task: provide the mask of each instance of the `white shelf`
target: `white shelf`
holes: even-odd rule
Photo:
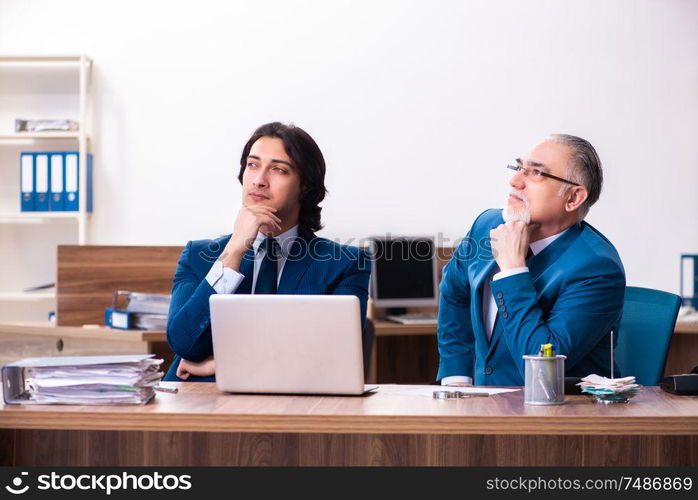
[[[56,298],[55,288],[54,290],[50,291],[22,292],[0,292],[0,301],[29,301],[52,300]]]
[[[58,64],[63,65],[75,65],[79,66],[83,60],[83,56],[77,55],[54,55],[50,56],[40,55],[35,56],[17,55],[4,55],[0,55],[0,65],[54,65]],[[87,64],[91,64],[91,60],[85,57],[84,60]]]
[[[49,220],[78,220],[83,214],[80,212],[27,212],[23,213],[0,213],[0,223],[21,224],[35,224],[42,223]]]
[[[0,143],[5,142],[18,142],[44,140],[80,140],[80,132],[57,132],[34,132],[0,133]],[[89,143],[90,138],[86,137],[86,138]]]
[[[0,140],[34,139],[76,139],[80,138],[80,131],[53,131],[51,132],[17,132],[4,134],[0,134]]]

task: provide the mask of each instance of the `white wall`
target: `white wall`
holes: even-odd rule
[[[91,241],[97,244],[184,244],[187,240],[229,233],[241,196],[235,176],[241,147],[256,126],[271,120],[294,121],[318,141],[327,159],[329,196],[324,204],[325,237],[347,240],[378,233],[443,234],[448,240],[462,237],[480,210],[502,205],[506,189],[505,163],[550,132],[574,133],[590,140],[597,148],[606,168],[603,197],[587,218],[615,243],[626,265],[628,283],[678,291],[679,253],[698,252],[698,112],[698,2],[690,0],[560,1],[321,1],[267,0],[263,2],[172,1],[0,0],[0,53],[85,53],[93,58],[96,99],[96,196]]]

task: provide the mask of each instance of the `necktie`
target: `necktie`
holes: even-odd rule
[[[262,260],[257,277],[254,294],[277,294],[277,288],[278,261],[280,253],[279,245],[276,239],[272,238],[266,238],[262,244],[265,250],[265,254]]]

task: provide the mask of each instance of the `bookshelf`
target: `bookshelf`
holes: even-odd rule
[[[0,54],[0,273],[4,276],[0,283],[0,322],[19,320],[46,320],[48,311],[56,311],[56,295],[54,290],[43,290],[39,292],[24,292],[26,288],[56,281],[56,248],[58,244],[88,244],[91,216],[87,211],[87,154],[94,153],[92,132],[93,126],[92,60],[85,55],[24,55]],[[21,212],[19,190],[19,154],[24,151],[79,151],[79,210],[74,212]],[[32,119],[70,119],[79,122],[79,131],[61,132],[14,132],[15,118]]]

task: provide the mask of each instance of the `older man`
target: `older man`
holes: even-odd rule
[[[616,249],[600,232],[583,220],[600,195],[603,176],[599,157],[590,143],[578,137],[567,135],[552,135],[508,166],[512,174],[505,210],[487,210],[476,219],[469,233],[445,268],[441,288],[438,328],[440,363],[438,378],[445,385],[493,385],[519,386],[524,384],[523,354],[538,354],[541,344],[554,343],[559,354],[566,355],[566,375],[583,376],[593,373],[610,375],[610,331],[616,329],[621,316],[625,286],[624,270]]]

